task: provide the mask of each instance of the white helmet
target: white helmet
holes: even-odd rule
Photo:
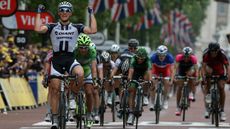
[[[193,51],[192,48],[188,47],[184,47],[183,49],[183,53],[186,57],[187,56],[191,55]]]
[[[115,44],[113,44],[110,49],[110,52],[119,52],[120,48],[119,45]]]
[[[166,55],[167,51],[168,53],[168,48],[164,45],[160,45],[157,49],[157,54],[160,55]]]
[[[73,7],[71,3],[67,1],[64,1],[60,3],[59,2],[58,9],[64,8],[68,8],[71,9],[72,12],[73,8]]]
[[[108,52],[104,51],[101,53],[101,61],[104,62],[109,62],[111,60],[111,56]]]

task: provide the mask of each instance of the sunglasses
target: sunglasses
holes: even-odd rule
[[[165,57],[167,55],[165,54],[156,54],[161,57]]]
[[[129,49],[136,50],[137,48],[138,47],[133,47],[129,46]]]
[[[142,57],[138,57],[137,55],[137,60],[141,60],[142,61],[146,59]]]
[[[63,12],[68,13],[72,12],[72,10],[68,8],[60,8],[59,11],[60,12],[65,13]]]
[[[88,46],[79,46],[80,49],[88,49]]]

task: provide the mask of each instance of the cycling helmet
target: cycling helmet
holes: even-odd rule
[[[139,41],[136,39],[130,39],[128,42],[128,46],[131,47],[135,47],[139,46]]]
[[[160,55],[166,55],[168,50],[168,48],[164,45],[160,45],[157,49],[157,54]]]
[[[208,48],[210,51],[216,51],[220,49],[220,45],[217,43],[209,43]]]
[[[184,47],[183,50],[183,54],[186,56],[190,56],[191,55],[193,50],[191,49],[193,48],[188,47]]]
[[[115,44],[113,44],[110,49],[110,52],[119,52],[120,48],[119,45]]]
[[[80,46],[90,46],[90,45],[92,42],[89,36],[88,35],[81,33],[83,34],[80,34],[77,40],[77,45]]]
[[[66,1],[64,1],[60,3],[59,2],[58,9],[65,8],[69,8],[72,12],[73,8],[73,7],[71,3]]]
[[[140,58],[147,58],[148,56],[148,54],[145,48],[143,47],[141,47],[137,49],[136,56]]]
[[[101,61],[104,62],[109,62],[111,60],[111,56],[108,52],[104,51],[101,53]]]

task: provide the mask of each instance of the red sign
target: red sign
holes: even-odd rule
[[[34,30],[35,20],[35,18],[37,13],[35,12],[28,12],[22,11],[18,11],[15,13],[16,14],[9,17],[3,17],[2,20],[3,26],[9,29],[13,29],[28,30]],[[41,14],[41,20],[43,24],[50,23],[54,22],[53,21],[53,17],[50,13],[46,12],[42,13]]]
[[[0,0],[0,16],[8,16],[13,14],[17,9],[17,0]]]

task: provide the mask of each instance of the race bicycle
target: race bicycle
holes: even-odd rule
[[[189,80],[193,80],[197,78],[196,77],[182,76],[176,76],[176,79],[183,80],[184,82],[182,89],[181,93],[182,91],[182,94],[181,95],[179,107],[180,107],[182,114],[182,120],[185,121],[185,115],[186,109],[187,111],[190,106],[189,95],[190,88],[189,90],[188,82]]]
[[[127,100],[128,94],[128,87],[127,80],[127,76],[122,75],[120,76],[113,76],[114,81],[116,79],[120,79],[121,81],[121,85],[122,87],[121,94],[122,92],[121,97],[120,108],[119,113],[120,113],[123,120],[123,129],[125,129],[125,128],[127,124],[127,120],[129,112],[128,107],[128,98]]]
[[[149,81],[145,81],[141,79],[137,80],[134,80],[130,81],[130,83],[128,85],[132,83],[135,83],[133,84],[137,85],[136,94],[135,101],[135,105],[133,113],[135,117],[136,121],[136,125],[135,128],[137,129],[138,127],[138,121],[140,116],[142,116],[143,108],[143,85],[147,83],[149,83]]]
[[[61,80],[60,91],[59,106],[58,110],[59,116],[58,118],[59,122],[59,129],[66,129],[66,122],[68,121],[69,107],[68,109],[69,105],[69,83],[70,81],[74,81],[76,80],[76,76],[70,75],[59,75],[61,76],[53,75],[49,75],[48,78],[49,80],[52,79],[56,78]]]
[[[220,93],[218,87],[218,81],[220,80],[220,76],[218,75],[213,75],[205,77],[208,79],[209,77],[211,81],[211,86],[209,92],[209,94],[211,98],[211,103],[210,101],[208,105],[209,115],[211,115],[211,122],[213,125],[214,123],[216,127],[219,127],[220,117],[220,102],[219,104],[220,98]]]
[[[155,100],[154,104],[155,103],[154,107],[155,113],[155,123],[157,124],[159,123],[160,113],[160,112],[162,109],[164,101],[164,97],[162,97],[164,92],[163,82],[164,80],[168,80],[171,78],[167,77],[162,77],[161,73],[160,76],[156,77],[153,76],[152,78],[153,80],[157,80],[158,81],[156,89]]]

